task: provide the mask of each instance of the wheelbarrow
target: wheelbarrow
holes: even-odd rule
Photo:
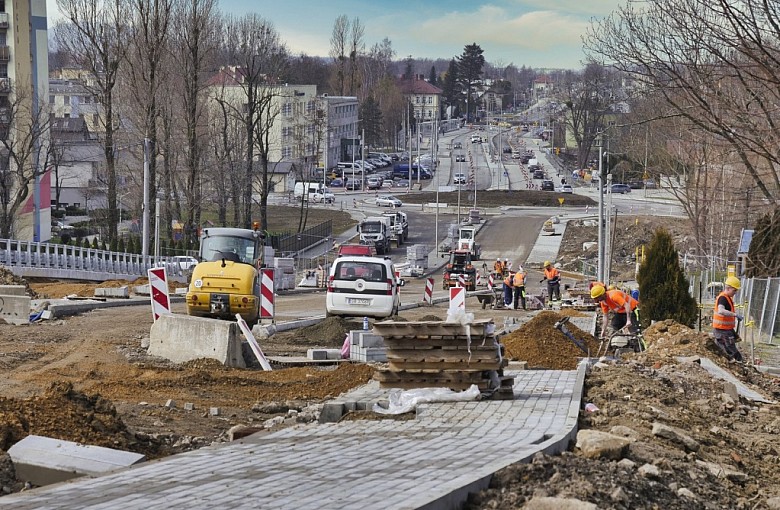
[[[490,289],[476,292],[471,295],[476,296],[483,309],[486,309],[489,305],[491,309],[501,309],[505,308],[503,297],[503,288],[496,286],[491,291]]]

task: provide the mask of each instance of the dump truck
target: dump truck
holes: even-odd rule
[[[473,264],[473,260],[470,252],[466,250],[454,250],[449,252],[449,259],[444,268],[443,277],[443,289],[447,290],[452,287],[459,285],[460,277],[463,276],[463,281],[462,286],[471,291],[475,290],[476,286],[476,269]]]
[[[390,251],[390,219],[383,216],[375,216],[366,218],[359,223],[356,228],[359,235],[360,244],[371,244],[375,246],[378,255],[384,255]]]
[[[480,259],[481,253],[480,245],[476,243],[476,235],[477,229],[473,226],[461,226],[459,229],[459,238],[457,244],[457,250],[470,251],[472,260],[476,261]]]
[[[237,312],[251,326],[257,322],[260,314],[261,293],[261,280],[259,268],[264,267],[264,236],[259,230],[259,224],[255,224],[253,229],[227,228],[203,228],[200,239],[199,262],[194,268],[186,296],[187,314],[194,316],[228,319],[234,320]]]
[[[396,246],[400,247],[404,243],[408,236],[408,221],[406,213],[397,211],[393,212],[387,212],[382,215],[390,219],[390,236],[391,240],[396,242]]]

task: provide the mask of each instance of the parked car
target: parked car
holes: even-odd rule
[[[198,264],[198,260],[194,257],[190,256],[174,256],[171,261],[173,263],[182,271],[187,271],[194,267]]]
[[[366,185],[367,189],[372,190],[376,190],[382,187],[382,182],[384,181],[380,178],[378,177],[369,177],[366,182]]]
[[[345,188],[349,190],[358,190],[362,189],[362,182],[358,179],[351,179],[346,182]]]
[[[463,173],[455,173],[453,177],[453,183],[456,184],[465,184],[466,182],[466,175]]]
[[[379,195],[376,199],[376,206],[398,207],[402,207],[402,202],[397,198],[392,195]]]
[[[400,179],[396,181],[394,181],[394,185],[395,187],[404,188],[408,188],[411,182],[407,179]]]
[[[344,180],[341,178],[335,178],[330,182],[329,186],[332,187],[344,187]]]
[[[461,149],[462,147],[462,143],[458,141],[459,142],[455,142],[453,146],[454,149]]]
[[[645,181],[644,182],[644,187],[647,189],[657,189],[658,187],[657,183],[655,181],[651,180],[647,180]]]
[[[628,184],[631,189],[640,189],[644,188],[644,181],[640,180],[636,180],[632,181],[629,181]]]
[[[611,192],[614,193],[624,194],[632,192],[630,186],[626,184],[616,183],[617,184],[612,184],[611,188]]]
[[[543,180],[541,184],[541,190],[546,191],[554,191],[555,187],[553,181],[549,180]]]

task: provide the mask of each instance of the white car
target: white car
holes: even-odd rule
[[[187,271],[195,267],[198,263],[197,259],[191,256],[175,256],[170,260],[182,271]]]
[[[376,198],[376,206],[397,207],[401,207],[402,203],[399,199],[391,195],[381,195]]]
[[[466,182],[466,175],[463,173],[455,173],[453,177],[453,183],[456,184],[465,184]]]
[[[561,193],[573,193],[573,189],[570,185],[566,184],[564,185],[563,185],[556,190],[557,191]]]

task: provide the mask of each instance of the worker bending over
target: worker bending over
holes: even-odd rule
[[[600,305],[603,313],[601,339],[606,337],[608,317],[609,312],[614,312],[614,316],[612,320],[612,326],[613,330],[618,331],[627,326],[629,331],[633,334],[639,333],[639,321],[637,313],[638,301],[619,289],[615,289],[607,291],[603,285],[595,285],[591,290],[591,298]]]

